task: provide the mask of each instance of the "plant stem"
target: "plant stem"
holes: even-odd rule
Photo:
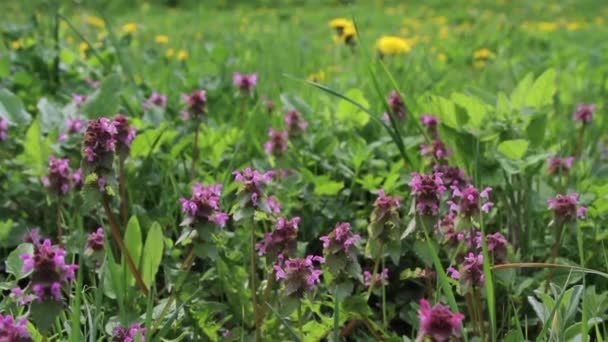
[[[579,130],[579,133],[577,138],[575,150],[574,155],[574,157],[578,159],[580,155],[582,148],[584,135],[585,125],[583,123]]]
[[[245,123],[245,119],[246,105],[247,100],[246,96],[243,95],[242,97],[240,118],[241,124],[241,128],[243,128]]]
[[[263,322],[264,322],[266,315],[266,311],[267,305],[264,304],[268,303],[268,302],[270,294],[271,291],[274,286],[275,280],[275,273],[274,269],[271,268],[270,272],[268,273],[268,277],[266,287],[263,296],[263,300],[260,306],[260,310],[258,319],[260,328],[261,328]]]
[[[561,240],[565,230],[566,225],[562,223],[558,228],[556,231],[557,231],[557,237],[552,249],[551,262],[549,263],[554,264],[557,257]],[[549,274],[545,283],[545,287],[544,292],[546,293],[548,292],[550,283],[552,279],[553,273],[552,269],[549,269]]]
[[[119,184],[120,202],[121,216],[122,216],[124,232],[126,233],[127,229],[128,219],[127,198],[126,193],[126,179],[124,166],[125,162],[125,158],[121,157],[119,161]]]
[[[465,298],[469,315],[469,317],[473,320],[475,320],[476,315],[474,306],[474,302],[473,302],[471,293],[466,293],[465,296]],[[475,326],[475,325],[473,325],[473,326],[476,331]]]
[[[253,223],[251,226],[250,251],[250,267],[251,279],[250,284],[251,288],[252,302],[254,314],[255,330],[255,341],[261,341],[260,321],[259,316],[257,301],[256,271],[256,264],[255,241],[255,226]]]
[[[192,153],[191,177],[191,181],[195,179],[197,174],[196,169],[198,158],[198,151],[199,153],[198,144],[198,139],[200,127],[200,121],[199,119],[195,119],[195,126],[194,139]]]
[[[102,199],[103,206],[106,212],[107,217],[110,224],[110,229],[113,239],[118,246],[121,253],[126,257],[127,265],[130,271],[134,277],[138,286],[143,294],[147,296],[149,292],[128,250],[125,245],[123,240],[119,229],[114,216],[111,209],[109,205],[108,195],[105,192],[102,196],[103,200]]]
[[[380,255],[376,258],[370,284],[366,296],[366,302],[370,297],[372,292],[375,286],[378,270],[383,254],[384,249],[384,245],[382,244],[381,243],[380,251]]]
[[[382,298],[382,309],[383,325],[383,329],[386,330],[388,326],[387,323],[386,301],[386,288],[383,280],[381,284]],[[385,267],[385,263],[384,256],[381,256],[382,261],[382,269],[383,271]]]
[[[334,339],[335,342],[339,342],[340,340],[340,320],[339,316],[340,310],[339,303],[337,295],[337,284],[334,291],[334,325],[333,329]]]
[[[485,336],[485,330],[483,316],[483,309],[480,297],[480,292],[475,289],[473,291],[473,297],[475,301],[475,305],[476,309],[477,317],[478,324],[481,337],[481,341],[486,341]]]
[[[62,232],[62,226],[61,213],[62,201],[60,197],[57,202],[57,236],[59,243],[60,247],[63,248],[64,244],[63,245]]]
[[[300,301],[297,312],[298,320],[298,324],[300,337],[300,341],[304,341],[303,326],[302,304],[301,301]]]

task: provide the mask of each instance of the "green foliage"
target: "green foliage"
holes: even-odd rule
[[[158,222],[154,222],[148,231],[143,249],[141,273],[142,273],[142,277],[146,286],[150,287],[158,271],[163,255],[164,241],[164,237],[161,226]]]

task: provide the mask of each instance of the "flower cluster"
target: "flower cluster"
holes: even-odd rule
[[[470,178],[465,177],[464,171],[465,170],[445,164],[443,165],[435,165],[433,168],[434,172],[438,172],[441,173],[441,177],[444,185],[447,188],[455,187],[461,190],[470,182]]]
[[[351,228],[350,223],[338,223],[335,228],[331,233],[326,236],[319,237],[322,242],[323,240],[323,246],[325,250],[325,254],[333,254],[342,253],[347,254],[352,246],[356,244],[360,240],[360,236],[358,234],[354,234],[350,229]]]
[[[501,233],[497,232],[495,233],[486,235],[486,241],[488,252],[490,258],[493,263],[502,263],[506,262],[507,258],[507,250],[508,242],[504,236]]]
[[[399,209],[401,206],[399,197],[393,197],[385,195],[384,191],[381,188],[378,192],[378,197],[374,203],[374,208],[372,213],[370,227],[369,225],[370,240],[377,240],[380,242],[386,242],[392,240],[395,236],[396,229],[395,228],[400,226],[401,220]]]
[[[483,268],[483,253],[476,254],[470,252],[464,259],[458,270],[450,266],[446,270],[453,279],[461,281],[461,289],[464,294],[475,287],[483,286],[485,278]]]
[[[568,195],[564,195],[558,194],[555,199],[548,199],[549,208],[553,210],[555,219],[558,224],[571,222],[575,221],[577,217],[584,220],[587,208],[582,206],[578,206],[578,193],[573,193]]]
[[[300,217],[295,217],[290,220],[282,217],[278,217],[276,223],[275,230],[271,233],[265,233],[263,241],[259,243],[256,247],[260,256],[266,255],[267,254],[274,257],[280,254],[290,254],[294,252],[297,246],[297,235],[299,227]]]
[[[439,138],[438,129],[438,125],[440,122],[438,118],[433,115],[427,114],[423,114],[420,119],[423,126],[425,126],[429,134],[432,139],[437,139]]]
[[[136,341],[139,336],[139,342],[145,342],[144,336],[147,329],[143,327],[139,324],[132,324],[129,328],[118,326],[114,327],[113,331],[112,342],[132,342]]]
[[[320,281],[320,276],[322,272],[320,269],[315,268],[315,262],[321,264],[325,262],[324,257],[309,255],[305,258],[295,258],[284,260],[282,255],[278,256],[279,261],[276,265],[272,266],[276,273],[276,280],[283,280],[285,295],[297,298],[302,298],[306,292],[311,291],[314,287],[314,285]]]
[[[461,329],[461,322],[464,318],[464,315],[460,313],[453,313],[446,307],[441,304],[436,304],[435,306],[431,307],[427,300],[423,299],[420,302],[421,308],[418,312],[420,323],[420,339],[429,338],[435,342],[440,342],[447,341],[452,337],[458,337]]]
[[[27,329],[27,321],[23,318],[16,323],[12,316],[0,314],[0,341],[5,342],[28,342],[33,341]]]
[[[307,121],[303,120],[301,114],[297,110],[293,109],[287,112],[284,118],[284,121],[286,125],[286,129],[290,136],[294,136],[299,134],[305,131],[308,125]]]
[[[228,219],[228,215],[225,213],[220,211],[220,200],[222,184],[217,184],[206,186],[197,183],[192,186],[192,195],[190,199],[180,198],[180,201],[182,205],[182,212],[187,216],[181,224],[183,226],[187,226],[199,224],[204,224],[210,222],[220,227],[223,227]]]
[[[460,240],[458,234],[455,230],[455,226],[456,216],[454,212],[448,212],[445,216],[441,218],[435,226],[436,229],[440,232],[443,237],[443,242],[449,246],[453,246],[457,245]]]
[[[243,94],[250,94],[256,86],[258,77],[257,73],[253,73],[249,75],[239,73],[235,72],[233,75],[233,84],[240,89]]]
[[[57,196],[61,196],[67,194],[68,190],[69,190],[71,178],[69,164],[69,159],[58,159],[51,155],[49,158],[49,172],[48,176],[42,177],[42,183],[45,188],[47,188],[50,193]]]
[[[452,155],[452,148],[446,148],[444,144],[441,140],[438,139],[433,141],[430,145],[422,144],[420,145],[421,153],[424,157],[428,155],[435,159],[439,161],[443,160]]]
[[[429,175],[421,175],[415,172],[411,174],[412,178],[409,184],[412,190],[411,194],[415,197],[416,207],[419,214],[423,216],[436,216],[438,213],[441,194],[446,190],[445,186],[443,185],[442,174],[437,172]]]
[[[87,240],[85,252],[85,255],[91,256],[93,254],[104,250],[104,231],[102,227],[99,227],[96,231],[89,234]]]
[[[567,174],[571,168],[575,157],[568,157],[563,159],[557,156],[552,156],[548,161],[548,172],[550,175],[554,175]]]
[[[33,241],[34,250],[33,255],[25,253],[19,257],[23,260],[23,273],[27,273],[32,272],[31,277],[32,281],[31,286],[31,290],[38,302],[42,302],[51,297],[57,301],[61,301],[63,298],[61,291],[64,284],[68,284],[74,280],[75,276],[75,270],[79,268],[77,264],[65,264],[65,256],[66,252],[57,245],[52,245],[50,240],[46,239],[41,244],[40,241]],[[12,293],[18,298],[24,299],[24,291],[20,288],[15,288]]]
[[[157,92],[153,92],[150,96],[142,105],[143,109],[146,110],[150,109],[154,106],[158,107],[163,108],[166,106],[167,98],[168,97]]]
[[[81,108],[81,107],[87,100],[87,96],[85,95],[81,95],[74,93],[72,93],[72,101],[75,105],[77,108]]]
[[[577,110],[574,112],[573,117],[575,121],[579,121],[580,122],[584,125],[589,124],[592,120],[593,114],[596,108],[595,104],[586,105],[582,103],[581,102],[578,106]]]
[[[392,90],[389,96],[388,100],[388,104],[391,111],[394,116],[399,120],[404,120],[406,113],[406,109],[404,101],[396,90]],[[389,114],[384,112],[383,117],[384,122],[390,122]]]
[[[483,212],[488,213],[494,203],[489,201],[489,193],[493,188],[487,187],[480,193],[478,189],[469,183],[462,191],[456,187],[452,187],[452,191],[453,198],[460,198],[458,205],[452,200],[446,202],[450,205],[450,209],[459,213],[463,216],[469,218],[480,213],[480,207]],[[484,203],[481,205],[481,199],[484,199]]]
[[[8,120],[1,116],[0,117],[0,141],[5,141],[8,136],[8,130],[9,124]]]
[[[240,207],[257,207],[261,203],[257,200],[263,198],[265,185],[270,182],[274,174],[274,171],[268,171],[263,174],[248,167],[243,172],[235,171],[231,174],[235,177],[235,181],[241,185],[239,191],[240,196],[239,203]]]
[[[116,142],[116,151],[121,158],[126,158],[130,150],[131,143],[135,137],[136,133],[136,129],[128,124],[128,120],[126,116],[122,114],[117,114],[113,120],[113,124],[116,129],[116,134],[115,138]]]
[[[206,92],[205,90],[195,90],[190,95],[182,94],[182,99],[185,103],[187,107],[186,111],[181,114],[184,119],[190,118],[188,117],[198,118],[206,112],[207,101]]]
[[[288,145],[287,141],[288,137],[288,131],[279,131],[272,129],[274,128],[269,128],[268,135],[271,138],[263,145],[265,153],[270,156],[270,155],[277,156],[282,155],[286,150],[287,152]]]
[[[389,272],[388,268],[386,268],[380,272],[376,274],[374,283],[374,287],[378,287],[383,285],[387,285],[389,276],[388,273]],[[372,284],[373,276],[373,274],[366,270],[363,274],[364,285],[369,288]]]

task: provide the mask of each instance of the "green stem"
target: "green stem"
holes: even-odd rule
[[[127,204],[126,187],[125,164],[125,158],[121,157],[119,161],[119,185],[120,203],[120,207],[124,232],[126,235],[128,220],[128,213]]]
[[[62,230],[62,226],[61,213],[62,201],[60,197],[57,202],[57,234],[60,247],[63,248]]]
[[[566,225],[562,223],[560,227],[557,230],[557,235],[558,233],[556,240],[552,249],[551,261],[549,263],[554,264],[557,257],[562,237],[563,236],[565,231]],[[550,268],[549,273],[549,274],[545,283],[544,293],[548,293],[550,283],[552,279],[553,273],[553,272]]]
[[[299,333],[300,337],[300,341],[304,341],[303,326],[302,304],[301,301],[300,301],[297,312],[298,318]]]
[[[251,289],[252,302],[254,314],[255,332],[255,341],[261,341],[261,336],[259,315],[258,310],[257,297],[256,274],[256,262],[255,243],[256,239],[255,232],[255,226],[253,223],[251,226],[250,251],[250,273],[251,279],[250,283]]]
[[[195,179],[197,174],[196,165],[197,167],[198,154],[199,150],[198,149],[198,140],[200,125],[200,120],[196,119],[195,120],[195,126],[194,139],[192,153],[191,177],[191,181]]]
[[[338,300],[337,293],[337,284],[334,291],[334,325],[333,329],[334,339],[335,342],[339,342],[340,340],[340,320],[339,316],[340,310],[340,304]]]
[[[480,297],[480,292],[475,289],[473,291],[474,305],[476,308],[476,310],[478,325],[481,337],[481,341],[486,341],[485,334],[485,330],[483,318],[483,308]]]
[[[380,251],[380,253],[376,259],[370,283],[367,294],[366,295],[366,302],[370,297],[372,292],[375,286],[378,270],[382,256],[384,252],[384,244],[381,244]]]
[[[381,283],[382,299],[382,307],[383,327],[385,331],[388,327],[387,322],[386,299],[386,290],[384,282]],[[385,263],[384,256],[381,256],[382,261],[382,270],[386,269],[385,268]]]

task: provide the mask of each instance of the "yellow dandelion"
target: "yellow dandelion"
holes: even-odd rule
[[[449,35],[449,27],[447,26],[441,26],[439,32],[439,37],[440,39],[444,39],[448,37]]]
[[[412,46],[412,40],[407,40],[399,37],[393,36],[382,36],[376,43],[376,47],[379,52],[383,55],[389,55],[403,53],[410,53]]]
[[[486,48],[482,48],[477,50],[476,50],[473,55],[474,59],[478,60],[479,59],[487,60],[488,59],[494,55],[492,51]]]
[[[580,29],[581,25],[581,23],[579,22],[570,22],[566,24],[566,29],[569,31],[576,31]]]
[[[134,34],[137,30],[137,24],[132,22],[130,22],[125,24],[124,24],[122,28],[123,32],[127,34]]]
[[[443,63],[445,63],[447,60],[447,56],[443,53],[438,53],[437,56],[438,60]]]
[[[553,22],[540,22],[538,26],[538,29],[543,32],[551,32],[555,31],[558,27],[557,23]]]
[[[23,44],[21,40],[15,40],[11,42],[10,45],[13,50],[17,50],[22,48],[23,46]]]
[[[175,53],[173,48],[168,48],[165,52],[165,57],[167,58],[171,58],[173,57]]]
[[[444,16],[438,16],[431,19],[432,22],[438,25],[445,25],[447,22],[447,18]]]
[[[85,42],[81,42],[78,47],[79,53],[82,59],[83,57],[83,60],[86,56],[86,52],[89,48],[89,45]]]
[[[176,56],[177,59],[181,61],[182,61],[188,58],[189,55],[187,51],[183,50],[179,50]]]
[[[161,45],[168,44],[169,42],[169,37],[166,35],[156,35],[155,37],[155,41],[156,43]]]
[[[98,28],[105,28],[105,24],[104,20],[98,17],[89,15],[86,18],[86,22],[90,25],[94,26]]]
[[[202,33],[200,32],[196,32],[195,35],[195,39],[197,40],[201,40],[202,36]]]
[[[313,73],[308,76],[308,80],[319,83],[324,81],[326,76],[324,71],[318,71],[320,72]]]
[[[345,44],[350,45],[354,44],[357,34],[356,30],[354,26],[347,26],[342,30],[341,34],[336,37],[336,40]]]
[[[333,28],[336,32],[339,38],[340,37],[341,37],[347,29],[350,30],[354,31],[354,23],[350,20],[343,18],[334,18],[336,19],[332,19],[329,23],[329,27]]]

